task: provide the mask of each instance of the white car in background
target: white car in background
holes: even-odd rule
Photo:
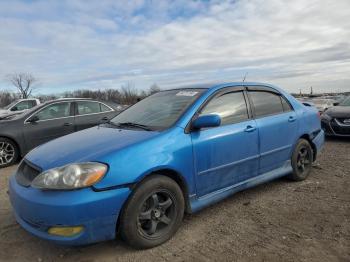
[[[5,108],[0,108],[0,117],[3,116],[14,113],[19,113],[32,108],[40,104],[40,100],[38,99],[19,99],[4,107]]]
[[[336,102],[337,101],[333,99],[319,98],[315,98],[311,100],[310,100],[316,107],[321,114],[329,108],[333,106]]]

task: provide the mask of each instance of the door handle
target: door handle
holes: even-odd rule
[[[252,132],[256,130],[256,127],[254,127],[250,125],[248,125],[245,129],[244,131],[247,132]]]
[[[108,117],[104,117],[100,120],[107,121],[109,120]]]
[[[64,123],[64,126],[71,126],[73,124],[71,123]]]
[[[289,116],[288,120],[289,122],[293,122],[297,119],[293,116]]]

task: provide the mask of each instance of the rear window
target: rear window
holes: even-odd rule
[[[96,102],[88,101],[78,101],[77,104],[78,111],[78,115],[83,115],[99,113],[101,112],[100,103]]]
[[[100,102],[101,112],[106,112],[111,111],[111,108],[110,108],[105,105],[101,103]]]

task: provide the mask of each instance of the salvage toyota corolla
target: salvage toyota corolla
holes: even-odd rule
[[[34,235],[60,244],[80,245],[112,239],[119,235],[131,245],[137,248],[150,248],[163,243],[172,237],[179,227],[185,212],[195,212],[236,192],[287,175],[293,180],[303,180],[309,175],[312,165],[325,141],[317,109],[303,105],[281,89],[270,85],[255,83],[231,83],[204,87],[205,86],[162,91],[150,96],[127,109],[107,123],[54,140],[38,147],[25,156],[9,183],[9,193],[15,216],[19,224]]]

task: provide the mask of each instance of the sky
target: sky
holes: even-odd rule
[[[146,89],[155,83],[164,89],[197,83],[241,81],[246,74],[246,81],[266,82],[277,85],[291,92],[309,92],[312,85],[314,92],[329,92],[350,91],[350,0],[296,0],[292,1],[278,0],[193,1],[189,0],[97,0],[34,0],[30,1],[0,0],[0,90],[15,90],[7,80],[8,75],[15,72],[32,73],[39,81],[35,93],[58,93],[69,90],[118,88],[131,82],[138,90]]]

